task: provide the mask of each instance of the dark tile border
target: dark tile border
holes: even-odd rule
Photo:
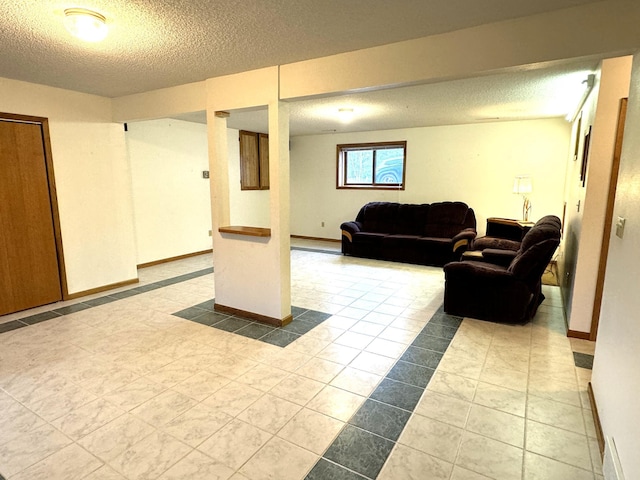
[[[334,251],[330,250],[318,249],[303,247],[295,247],[293,246],[289,248],[292,250],[305,251],[307,252],[318,253],[334,255],[338,255],[339,256],[343,254],[339,251]]]
[[[213,267],[205,269],[152,283],[131,288],[131,289],[106,295],[105,296],[83,301],[70,305],[28,316],[0,324],[0,334],[59,317],[116,301],[170,285],[196,278],[213,273]],[[207,305],[213,301],[208,301],[196,306],[204,312],[208,310]]]
[[[377,477],[420,399],[441,359],[462,322],[463,318],[446,314],[441,306],[425,326],[405,352],[395,363],[375,389],[351,418],[304,480],[353,480],[368,479],[373,480]]]
[[[239,316],[214,311],[215,299],[184,309],[172,314],[178,317],[225,331],[281,347],[285,347],[305,334],[327,319],[331,317],[331,314],[294,306],[290,307],[295,320],[284,327],[276,327]]]
[[[327,460],[332,461],[336,464],[374,480],[379,473],[396,443],[353,425],[347,424],[329,447],[323,456]]]
[[[309,474],[307,475],[306,480],[365,480],[366,477],[364,477],[337,464],[327,460],[325,458],[321,458],[316,464]]]
[[[13,320],[15,321],[10,321],[0,324],[0,333],[4,333],[10,331],[27,326],[29,326],[28,325],[17,320]]]
[[[593,367],[594,356],[589,354],[579,353],[581,352],[573,352],[575,366],[578,367],[588,369],[592,369]]]

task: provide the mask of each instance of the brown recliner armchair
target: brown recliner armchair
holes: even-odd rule
[[[525,235],[517,252],[502,251],[489,249],[483,251],[483,257],[478,260],[467,260],[449,263],[444,266],[445,284],[444,311],[449,314],[486,320],[513,323],[523,323],[531,319],[535,314],[539,305],[544,299],[541,289],[541,277],[560,242],[561,230],[561,220],[555,216],[546,216],[539,220]]]

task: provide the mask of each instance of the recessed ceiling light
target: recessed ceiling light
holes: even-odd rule
[[[97,12],[82,8],[70,8],[64,10],[65,17],[64,24],[67,30],[76,37],[84,41],[91,42],[97,42],[103,40],[106,36],[108,32],[108,28],[106,24],[106,18]]]

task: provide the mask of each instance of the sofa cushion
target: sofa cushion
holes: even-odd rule
[[[422,251],[433,251],[439,254],[446,253],[450,256],[452,252],[452,247],[450,239],[443,238],[427,237],[421,237],[417,240],[418,248]]]
[[[394,233],[405,235],[409,235],[420,236],[423,232],[426,223],[430,204],[400,204],[397,211],[396,226]]]
[[[383,242],[385,244],[401,245],[407,243],[412,243],[421,238],[417,235],[394,234],[395,235],[388,235],[384,237]]]
[[[382,239],[383,258],[394,261],[409,262],[418,262],[416,243],[419,238],[417,235],[408,235],[396,234],[387,236]]]
[[[353,244],[381,244],[383,238],[388,235],[383,233],[363,232],[358,232],[353,235]]]
[[[381,202],[373,202],[365,205],[362,220],[363,227],[362,230],[367,232],[391,234],[395,232],[396,219],[399,205],[397,203]]]
[[[441,202],[431,204],[427,216],[427,221],[423,233],[427,237],[432,237],[451,238],[460,232],[462,224],[463,226],[469,210],[469,207],[464,202]]]

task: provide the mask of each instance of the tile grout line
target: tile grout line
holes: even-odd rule
[[[327,462],[341,469],[356,473],[363,478],[374,480],[382,470],[408,423],[412,417],[436,369],[462,322],[462,318],[445,314],[441,305],[410,344],[406,348],[383,377],[372,392],[367,396],[362,404],[345,424],[334,440],[325,450],[323,454],[305,477],[306,480],[318,480],[322,477],[315,477],[314,471],[318,471],[323,467],[319,466],[323,461]],[[434,335],[424,334],[427,336],[447,341],[447,348],[442,352],[431,350],[440,356],[436,365],[432,368],[417,364],[417,366],[430,369],[432,372],[426,382],[425,388],[388,376],[400,362],[410,347],[420,348],[430,351],[426,348],[414,345],[430,324],[455,329],[451,338],[435,337]],[[392,444],[381,463],[377,471],[373,477],[355,469],[351,466],[343,465],[337,460],[326,456],[334,445],[338,448],[338,438],[350,427],[355,428]],[[409,414],[395,440],[390,439],[374,432],[370,432],[361,426],[350,423],[366,405],[368,401],[374,401],[383,405],[400,410]],[[385,380],[394,382],[421,390],[419,397],[410,410],[373,397]],[[455,319],[456,326],[437,322],[431,324],[432,320],[441,317]],[[350,455],[350,457],[357,457],[357,455]]]
[[[89,300],[76,303],[62,307],[56,308],[3,323],[0,323],[0,334],[26,327],[73,313],[97,307],[102,305],[145,293],[150,291],[179,283],[213,273],[213,267],[208,268],[147,284]],[[8,324],[13,328],[2,328]],[[31,318],[32,323],[25,322]],[[90,302],[97,302],[94,306]],[[110,299],[107,301],[102,301],[105,299]]]

